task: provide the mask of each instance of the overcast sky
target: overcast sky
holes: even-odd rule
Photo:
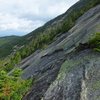
[[[32,31],[38,27],[42,25],[48,21],[49,20],[63,13],[71,6],[79,0],[0,0],[0,36],[17,35],[24,35]]]

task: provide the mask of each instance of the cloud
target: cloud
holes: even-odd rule
[[[43,25],[44,21],[43,23],[40,19],[40,22],[39,20],[31,21],[33,20],[28,20],[25,18],[19,18],[15,16],[8,14],[4,14],[0,13],[0,21],[1,19],[0,24],[0,29],[1,31],[8,30],[14,30],[22,32],[26,32],[26,33],[33,30],[34,29],[42,25]]]
[[[38,27],[42,25],[49,20],[63,13],[72,5],[79,0],[0,0],[0,35],[2,31],[5,31],[5,35],[11,35],[11,33],[8,34],[7,30],[12,30],[12,34],[20,35],[19,34],[15,32],[19,32],[21,34],[26,34],[32,31]],[[7,34],[6,33],[7,31]]]

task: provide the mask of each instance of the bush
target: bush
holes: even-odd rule
[[[32,83],[31,79],[29,80],[24,80],[20,78],[21,70],[17,68],[13,73],[13,75],[9,76],[4,70],[0,71],[0,100],[22,100],[23,95],[26,93],[31,85],[31,81]]]
[[[96,51],[100,52],[100,33],[96,33],[90,40],[89,42],[90,48],[94,49]]]

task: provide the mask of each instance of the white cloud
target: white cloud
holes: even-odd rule
[[[42,25],[48,20],[49,20],[55,17],[60,14],[65,12],[68,8],[76,2],[79,0],[0,0],[0,32],[10,30],[12,30],[25,33],[25,34],[32,31],[33,30]]]
[[[31,31],[39,26],[43,25],[43,22],[38,20],[32,21],[33,20],[28,20],[24,18],[19,18],[15,16],[7,14],[4,14],[0,13],[0,21],[1,19],[0,24],[0,29],[1,31],[8,30],[14,30],[22,32],[26,32],[26,33]]]

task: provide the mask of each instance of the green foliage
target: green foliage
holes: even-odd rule
[[[13,71],[12,75],[15,77],[20,77],[20,76],[22,72],[22,70],[18,68],[15,68],[17,69]]]
[[[32,81],[31,79],[27,80],[25,80],[21,79],[22,70],[18,68],[16,68],[15,69],[14,66],[20,59],[18,51],[17,54],[13,55],[12,58],[13,59],[9,59],[7,58],[3,60],[0,60],[0,100],[22,100],[23,94],[24,96],[26,92],[27,92],[31,85]],[[13,67],[14,69],[10,75],[8,73],[13,69]]]
[[[1,59],[0,66],[1,71],[2,69],[6,71],[7,72],[11,71],[14,67],[18,66],[17,65],[21,60],[21,56],[19,52],[17,51],[16,53],[10,56],[9,56],[6,58],[2,60]]]
[[[21,60],[21,56],[19,52],[17,51],[11,58],[11,62],[14,64],[18,64]]]
[[[13,64],[10,62],[13,62],[14,59],[10,60],[6,59],[5,60],[1,60],[0,63],[0,100],[21,100],[23,96],[27,92],[30,87],[32,83],[32,80],[31,79],[27,80],[25,80],[21,79],[22,70],[18,68],[14,68]],[[13,67],[14,69],[11,74],[12,75],[7,74],[13,69]]]
[[[44,46],[48,47],[47,46],[51,41],[55,35],[56,34],[52,34],[52,36],[49,32],[49,34],[43,34],[45,33],[42,34],[35,39],[30,42],[30,43],[20,50],[20,54],[21,58],[22,59],[28,56],[37,50],[40,49],[44,48]]]
[[[96,33],[90,40],[89,42],[90,48],[94,49],[96,51],[100,52],[100,33]]]
[[[0,71],[0,100],[21,100],[26,91],[28,90],[31,85],[31,81],[32,83],[31,79],[29,80],[23,80],[20,78],[21,70],[17,68],[13,73],[11,76],[7,76],[9,75],[3,70]]]
[[[10,61],[9,64],[8,62],[6,66],[3,66],[3,69],[7,72],[11,71],[14,67],[14,66]]]

